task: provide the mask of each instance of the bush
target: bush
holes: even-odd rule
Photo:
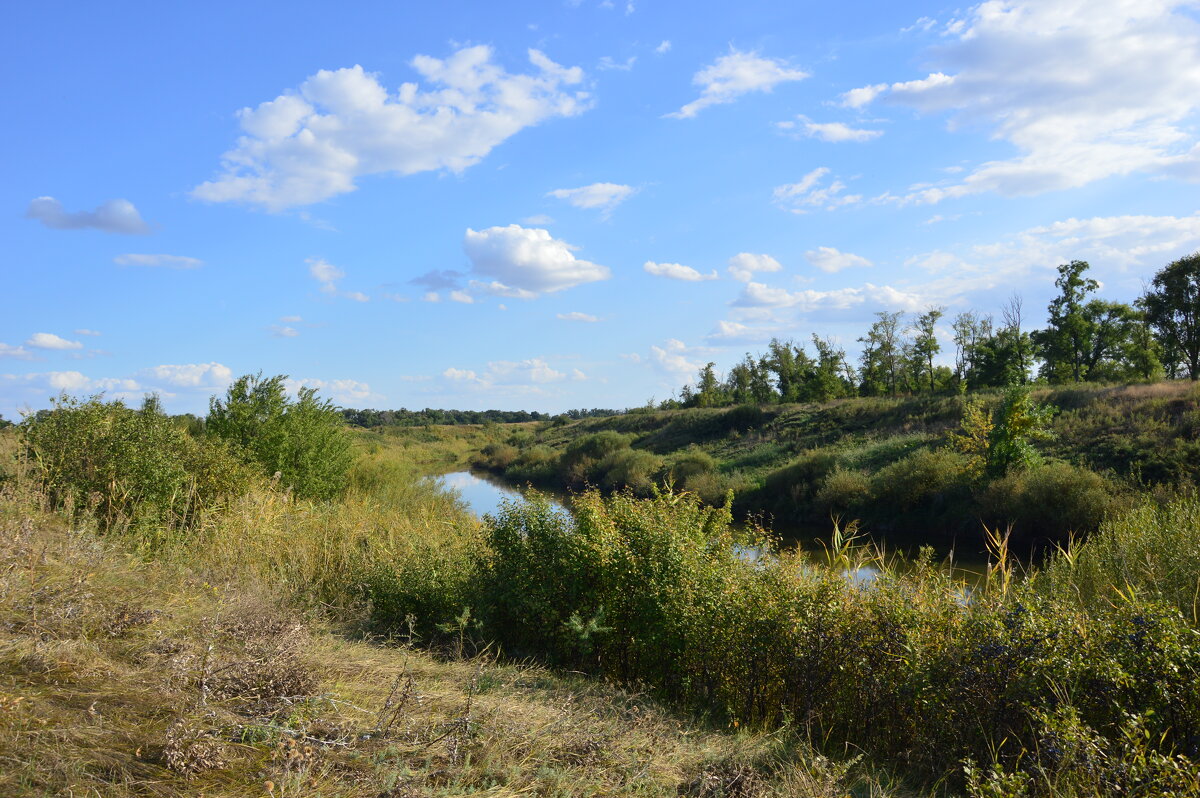
[[[813,498],[813,504],[820,511],[835,513],[843,512],[859,506],[869,500],[871,489],[870,478],[863,472],[858,470],[844,469],[839,466],[829,473]]]
[[[815,449],[807,452],[786,466],[769,475],[766,480],[765,490],[773,496],[776,506],[789,506],[793,509],[805,506],[818,488],[832,471],[838,466],[840,458],[837,453],[827,449]]]
[[[921,450],[879,470],[871,479],[871,492],[875,500],[887,506],[888,510],[906,511],[919,507],[942,503],[955,494],[965,495],[971,476],[971,464],[968,457],[948,450]]]
[[[683,481],[696,475],[714,471],[717,466],[716,460],[707,453],[697,447],[693,446],[668,460],[667,469],[674,478]]]
[[[560,459],[560,472],[563,479],[569,485],[583,485],[590,479],[596,479],[595,468],[605,457],[616,451],[629,448],[633,437],[608,430],[578,438],[570,444]]]
[[[1010,473],[987,486],[979,499],[984,516],[997,523],[1012,523],[1022,536],[1046,537],[1055,540],[1065,540],[1069,533],[1088,533],[1096,530],[1107,516],[1121,505],[1121,495],[1118,487],[1104,477],[1087,469],[1060,462],[1054,462],[1032,469]]]
[[[196,440],[164,414],[156,397],[148,397],[138,411],[119,401],[105,403],[99,395],[82,401],[63,394],[54,401],[53,409],[30,416],[21,425],[24,444],[35,467],[35,473],[52,506],[65,509],[74,517],[84,512],[93,513],[103,528],[109,529],[135,521],[156,521],[184,527],[193,526],[200,512],[248,490],[254,478],[223,442]]]
[[[260,374],[240,376],[229,388],[224,399],[212,398],[206,424],[206,435],[226,441],[238,447],[245,461],[260,468],[268,476],[279,474],[280,486],[292,489],[300,498],[329,499],[340,494],[346,486],[352,459],[349,434],[341,413],[330,402],[317,399],[315,389],[300,387],[295,402],[286,397],[284,374],[264,379]]]
[[[510,467],[519,457],[519,451],[515,446],[505,443],[490,443],[481,449],[479,461],[484,467],[503,471]]]
[[[649,452],[629,449],[620,449],[610,454],[601,461],[597,467],[597,473],[602,475],[599,481],[602,486],[610,490],[616,490],[627,487],[633,490],[636,494],[645,496],[651,493],[656,483],[656,479],[663,466],[663,459]]]

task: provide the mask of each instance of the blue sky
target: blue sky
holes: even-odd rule
[[[1165,0],[1049,0],[956,6],[919,3],[679,2],[205,3],[80,4],[49,1],[5,6],[3,169],[0,227],[8,248],[0,332],[0,413],[12,420],[60,391],[132,398],[156,390],[172,412],[203,412],[209,397],[242,372],[284,373],[348,407],[564,408],[632,406],[669,396],[709,359],[724,368],[771,338],[835,337],[851,354],[876,311],[945,308],[995,313],[1017,291],[1033,324],[1041,323],[1059,262],[1088,259],[1106,297],[1131,301],[1157,268],[1200,247],[1200,25],[1195,4]]]

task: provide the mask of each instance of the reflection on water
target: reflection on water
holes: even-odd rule
[[[454,490],[476,515],[497,514],[503,501],[519,499],[522,493],[516,488],[484,473],[463,471],[445,474],[436,477],[445,488]],[[818,560],[822,558],[829,536],[816,534],[815,530],[806,530],[801,534],[784,529],[783,546],[798,546]],[[953,577],[970,585],[977,585],[986,569],[986,562],[954,558],[943,563]],[[846,575],[856,584],[868,585],[880,575],[879,569],[869,565],[863,565]],[[751,563],[762,558],[763,552],[754,547],[738,547],[738,554]],[[563,503],[550,494],[544,494],[557,509],[566,509]]]
[[[454,490],[476,515],[497,514],[502,501],[518,499],[522,496],[517,489],[506,484],[489,478],[483,474],[462,471],[442,475],[437,478],[445,488]],[[549,497],[552,505],[559,509],[565,509],[553,497]]]

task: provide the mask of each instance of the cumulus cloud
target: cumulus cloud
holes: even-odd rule
[[[856,254],[839,252],[836,248],[821,246],[814,250],[810,250],[805,253],[806,259],[815,267],[827,273],[835,273],[844,269],[854,267],[867,267],[872,265],[871,261]]]
[[[309,258],[304,261],[308,264],[310,276],[319,283],[321,292],[331,296],[338,296],[360,302],[369,302],[369,297],[364,293],[355,291],[349,292],[341,291],[338,286],[338,282],[346,276],[343,270],[321,258]]]
[[[777,326],[761,327],[753,327],[736,321],[720,320],[713,331],[705,339],[714,344],[725,345],[760,342],[765,341],[783,332],[783,328]]]
[[[573,321],[591,323],[595,323],[599,321],[598,317],[590,314],[574,311],[575,312],[562,313],[556,314],[556,317],[561,320]]]
[[[89,336],[94,337],[95,336],[99,336],[102,334],[99,332],[94,330],[83,328],[73,330],[74,334],[78,335]]]
[[[432,270],[408,281],[411,284],[420,286],[436,291],[459,288],[463,277],[462,273],[452,270]]]
[[[33,359],[33,354],[27,350],[22,346],[18,345],[14,346],[6,343],[0,342],[0,358],[11,358],[25,360],[29,360]]]
[[[698,372],[703,364],[693,359],[695,352],[681,341],[677,339],[669,339],[661,346],[651,345],[650,362],[657,370],[673,378],[681,375],[692,376]]]
[[[203,261],[195,258],[184,256],[161,254],[138,254],[128,253],[114,257],[114,262],[119,265],[167,268],[172,269],[191,269],[198,268],[203,265]]]
[[[670,51],[672,47],[672,44],[670,40],[663,40],[655,49],[655,53],[661,55],[666,53]]]
[[[700,97],[684,106],[678,111],[665,115],[672,118],[693,118],[702,110],[713,105],[728,103],[749,92],[768,92],[781,83],[803,80],[810,75],[806,72],[793,68],[781,59],[760,57],[757,52],[744,52],[733,50],[728,54],[720,57],[712,64],[702,69],[693,76],[693,84],[701,89]]]
[[[183,388],[226,388],[233,380],[232,372],[228,367],[216,362],[196,364],[162,365],[143,370],[140,374],[144,379],[158,381],[166,384]]]
[[[147,234],[150,230],[132,202],[124,199],[115,199],[107,201],[92,211],[67,212],[59,201],[53,197],[43,196],[31,201],[26,212],[27,217],[39,221],[48,228],[65,230],[80,229],[95,229],[110,233],[127,234]]]
[[[273,336],[285,338],[297,337],[300,332],[293,327],[286,325],[273,325],[271,328]]]
[[[520,361],[491,361],[482,372],[454,367],[449,367],[442,372],[442,377],[448,381],[477,389],[508,390],[516,389],[518,393],[525,389],[532,389],[532,392],[540,392],[542,386],[564,381],[571,377],[578,379],[584,378],[579,370],[575,369],[571,375],[553,368],[544,358],[532,358]]]
[[[795,123],[789,121],[776,124],[779,128],[786,131],[798,130],[807,137],[833,143],[848,142],[866,142],[882,136],[883,132],[879,130],[874,130],[854,128],[844,123],[838,122],[818,123],[800,114],[798,129]]]
[[[636,61],[636,56],[631,56],[624,61],[617,61],[609,56],[603,56],[596,67],[602,71],[610,71],[614,70],[621,71],[631,71]]]
[[[68,340],[55,334],[43,332],[39,332],[32,335],[29,339],[25,341],[25,346],[48,350],[79,350],[83,348],[82,342]]]
[[[743,252],[731,257],[728,263],[729,271],[734,279],[743,282],[750,282],[756,272],[777,272],[782,270],[782,265],[774,258],[769,255]]]
[[[383,398],[372,391],[369,384],[351,379],[341,379],[329,380],[309,378],[293,379],[289,378],[285,382],[285,389],[290,393],[295,394],[302,388],[314,389],[321,396],[330,398],[336,403],[346,405],[370,399],[378,399]]]
[[[716,270],[708,274],[704,274],[691,267],[676,263],[659,263],[651,261],[646,261],[643,266],[644,271],[650,274],[671,279],[691,282],[713,280],[719,279]]]
[[[569,189],[554,189],[546,195],[564,200],[575,207],[585,209],[598,209],[608,212],[637,192],[634,187],[626,185],[610,183],[597,183],[586,186]]]
[[[923,78],[858,89],[843,95],[843,103],[858,108],[885,94],[889,101],[928,113],[948,114],[951,131],[963,127],[982,128],[1017,148],[1017,157],[982,163],[957,183],[917,188],[900,199],[905,202],[928,203],[984,192],[1027,195],[1082,186],[1107,177],[1142,172],[1169,174],[1200,181],[1200,139],[1192,122],[1200,105],[1200,26],[1189,10],[1193,4],[1184,0],[1133,2],[1126,0],[1049,0],[1012,2],[989,1],[979,4],[944,29],[950,44],[941,44],[928,54],[938,70]]]
[[[826,167],[818,167],[805,175],[796,183],[780,185],[773,190],[773,200],[777,206],[792,213],[803,214],[815,209],[832,210],[839,207],[860,203],[863,198],[858,194],[845,194],[846,184],[835,178],[827,186],[824,179],[831,174],[830,169]]]
[[[467,228],[463,246],[476,274],[496,279],[490,286],[493,293],[516,290],[516,295],[527,299],[538,294],[555,292],[586,283],[611,278],[611,272],[607,267],[574,257],[572,246],[551,236],[547,230],[511,224],[505,227],[493,227],[478,231]]]
[[[761,308],[776,309],[793,308],[802,312],[844,310],[869,302],[891,309],[914,310],[922,306],[922,297],[910,291],[867,283],[861,287],[849,287],[827,291],[811,290],[791,291],[756,282],[749,282],[732,305],[738,308]]]
[[[361,66],[319,71],[294,91],[238,113],[243,134],[233,149],[223,156],[224,173],[192,190],[195,197],[212,202],[236,201],[260,206],[272,211],[318,202],[354,190],[357,178],[377,174],[407,175],[444,169],[459,173],[483,159],[492,149],[521,130],[553,117],[578,115],[588,107],[587,93],[567,89],[583,81],[582,69],[561,67],[538,50],[527,51],[533,70],[526,74],[512,74],[494,62],[492,48],[483,45],[461,49],[444,60],[420,54],[409,63],[431,88],[405,83],[393,94]]]
[[[454,290],[449,292],[448,297],[451,301],[463,304],[473,304],[475,301],[474,297],[462,290]]]

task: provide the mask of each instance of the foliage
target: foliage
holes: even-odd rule
[[[238,447],[247,462],[258,466],[267,475],[279,474],[280,484],[302,498],[329,499],[339,495],[345,487],[352,458],[349,435],[340,413],[329,401],[317,399],[315,389],[299,387],[295,401],[286,395],[284,374],[264,379],[261,374],[240,376],[228,389],[224,399],[212,398],[206,424],[206,435],[226,441]]]
[[[1055,411],[1052,406],[1034,404],[1027,389],[1016,386],[1009,389],[997,413],[989,438],[987,465],[989,472],[994,475],[1003,476],[1013,469],[1027,468],[1038,463],[1041,457],[1033,446],[1034,442],[1051,439],[1050,423]]]
[[[247,491],[251,477],[222,441],[202,441],[191,437],[163,413],[156,397],[148,397],[137,411],[119,401],[105,402],[100,395],[81,400],[64,394],[55,399],[53,408],[27,417],[21,425],[22,438],[39,481],[52,506],[64,509],[71,517],[93,515],[104,529],[119,528],[135,522],[163,522],[183,529],[195,526],[202,512]]]
[[[1192,380],[1200,379],[1200,251],[1170,263],[1156,274],[1143,299],[1146,315],[1163,349],[1165,364],[1171,377],[1184,369]]]

